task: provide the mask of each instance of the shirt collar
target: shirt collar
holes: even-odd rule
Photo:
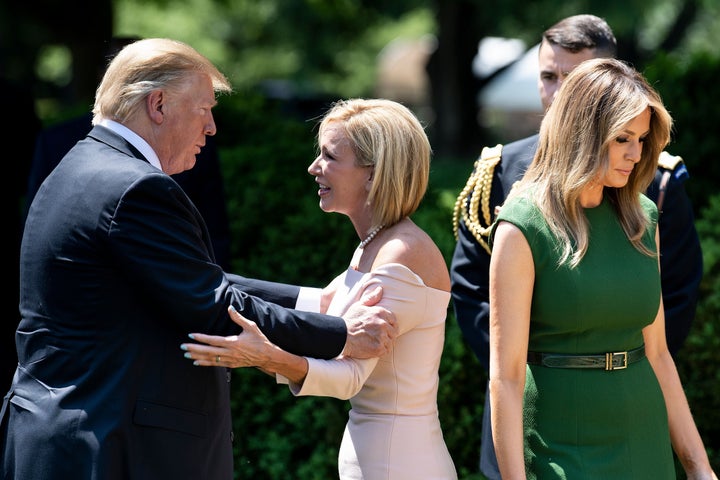
[[[109,119],[101,119],[98,124],[111,130],[119,135],[129,142],[147,158],[150,164],[160,170],[163,170],[161,164],[157,155],[149,144],[144,139],[128,128],[120,123]]]

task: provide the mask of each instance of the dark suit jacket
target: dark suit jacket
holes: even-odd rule
[[[188,195],[202,215],[209,230],[216,261],[224,269],[230,269],[231,247],[230,232],[221,167],[215,139],[209,136],[204,147],[198,155],[194,168],[172,176]],[[91,130],[92,113],[88,113],[44,129],[36,136],[34,153],[27,181],[26,207],[30,205],[37,191],[44,180],[69,150]]]
[[[1,479],[186,479],[231,480],[233,476],[228,369],[196,366],[184,357],[180,345],[191,331],[225,335],[239,332],[226,313],[230,304],[261,327],[273,343],[298,354],[330,359],[342,351],[347,333],[343,319],[282,308],[294,306],[299,288],[229,275],[213,262],[207,227],[195,206],[172,178],[150,165],[127,141],[100,125],[70,151],[38,191],[28,213],[21,250],[20,279],[22,317],[16,336],[19,365],[10,391],[3,404]],[[247,293],[261,294],[281,305],[268,303]]]
[[[671,353],[675,354],[685,340],[695,315],[699,285],[702,275],[702,255],[698,235],[695,228],[692,207],[683,185],[687,175],[683,165],[674,170],[667,188],[660,219],[661,281],[666,320],[666,332]],[[457,321],[465,339],[487,372],[489,368],[489,273],[490,255],[477,241],[462,220],[458,229],[458,239],[451,264],[452,297]],[[490,210],[494,221],[493,208],[502,204],[513,184],[521,178],[534,157],[539,137],[535,135],[503,146],[500,162],[495,168],[492,180],[490,196]],[[663,169],[658,169],[655,179],[647,193],[652,200],[657,202],[659,183]]]

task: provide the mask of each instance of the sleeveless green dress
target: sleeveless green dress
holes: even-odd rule
[[[552,368],[536,365],[527,365],[524,404],[524,453],[528,479],[608,480],[675,479],[675,471],[664,399],[657,380],[646,357],[622,370]],[[521,229],[531,248],[536,274],[532,302],[529,341],[529,350],[542,353],[593,354],[631,350],[644,344],[641,329],[654,321],[659,306],[661,289],[657,259],[642,254],[633,247],[622,230],[611,203],[605,198],[598,207],[584,210],[590,226],[590,241],[587,253],[577,268],[558,267],[557,242],[539,211],[526,197],[513,199],[504,205],[498,218],[512,223]],[[657,221],[657,207],[646,197],[641,195],[641,203],[652,223],[643,240],[652,251],[656,251],[654,238]]]

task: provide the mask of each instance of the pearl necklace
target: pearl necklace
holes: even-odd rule
[[[380,231],[384,226],[385,225],[380,225],[371,231],[366,238],[361,241],[358,248],[362,249],[370,243]]]

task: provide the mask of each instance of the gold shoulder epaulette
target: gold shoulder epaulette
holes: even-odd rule
[[[494,147],[484,147],[479,158],[475,162],[473,171],[467,181],[465,186],[460,193],[455,203],[453,213],[453,230],[456,240],[458,236],[459,222],[461,218],[478,242],[490,253],[488,241],[492,219],[490,213],[490,196],[494,169],[501,159],[503,144],[499,144]],[[480,216],[480,208],[482,212],[482,220]]]
[[[659,167],[663,168],[667,170],[674,171],[677,166],[684,161],[682,158],[683,157],[672,155],[665,151],[662,151],[659,157],[658,162]]]
[[[658,162],[658,167],[665,170],[662,175],[659,186],[656,204],[660,215],[662,214],[666,191],[669,181],[675,170],[683,161],[682,157],[672,155],[665,151],[664,151],[659,155]]]

